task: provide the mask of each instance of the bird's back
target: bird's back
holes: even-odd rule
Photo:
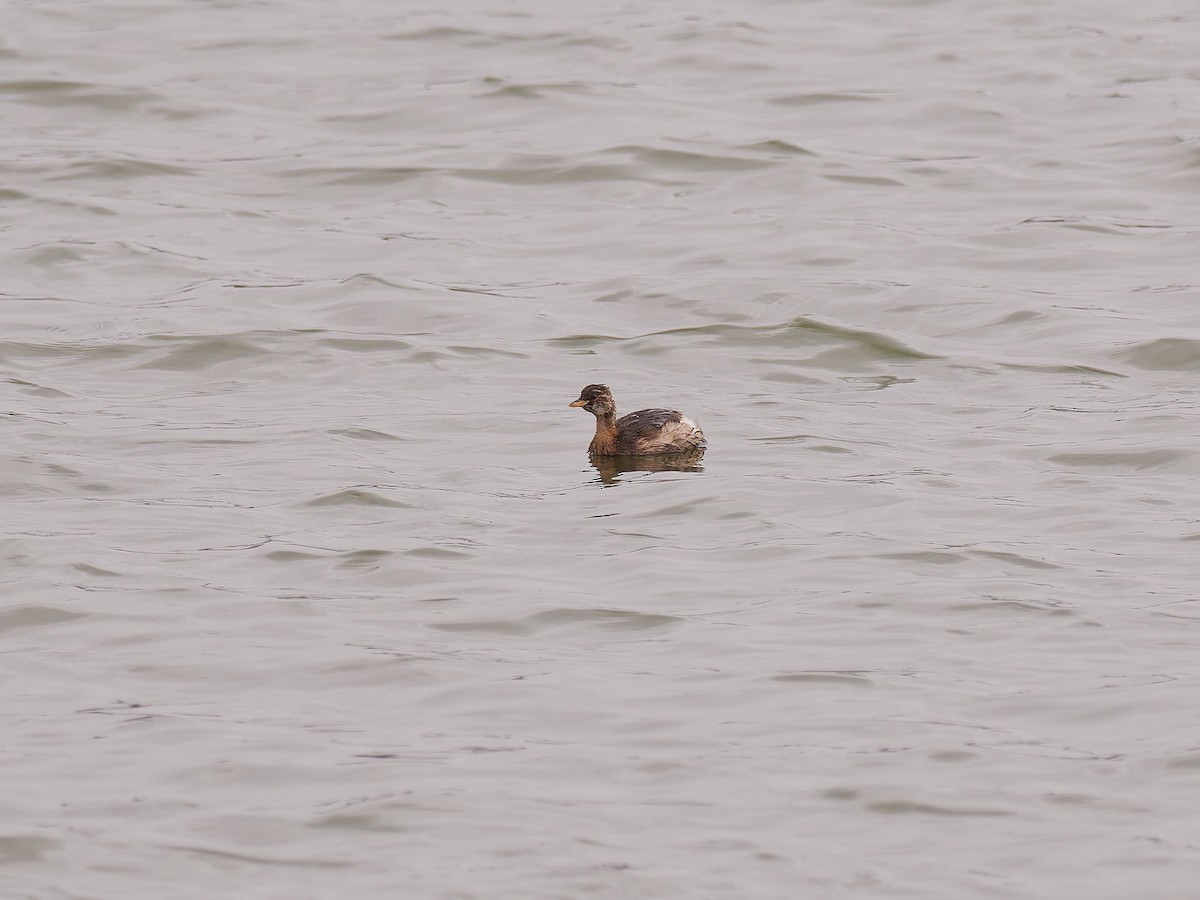
[[[640,410],[626,415],[617,420],[617,449],[620,454],[637,455],[687,452],[705,448],[706,442],[699,426],[678,411],[658,408]]]

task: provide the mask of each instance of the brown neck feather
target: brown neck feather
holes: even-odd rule
[[[605,416],[596,416],[596,432],[590,447],[590,452],[602,454],[612,454],[616,449],[618,434],[615,415],[611,413]]]

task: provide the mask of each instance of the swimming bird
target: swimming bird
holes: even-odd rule
[[[585,409],[596,417],[596,432],[589,446],[589,455],[601,457],[665,455],[702,452],[707,444],[699,425],[678,411],[658,408],[639,410],[617,419],[615,403],[609,388],[602,384],[592,384],[583,388],[579,398],[568,406]]]

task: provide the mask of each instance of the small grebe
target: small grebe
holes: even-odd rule
[[[588,448],[592,456],[640,456],[702,452],[707,445],[699,425],[677,411],[665,409],[643,409],[616,419],[616,408],[609,387],[601,384],[591,384],[582,389],[579,399],[569,404],[570,407],[581,407],[596,416],[596,433]]]

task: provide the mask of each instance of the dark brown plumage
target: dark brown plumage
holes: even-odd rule
[[[609,388],[601,383],[585,386],[578,400],[568,404],[572,407],[584,408],[596,417],[596,433],[589,447],[589,453],[594,456],[641,456],[702,452],[707,444],[699,425],[677,411],[657,408],[640,410],[616,419],[616,408]]]

